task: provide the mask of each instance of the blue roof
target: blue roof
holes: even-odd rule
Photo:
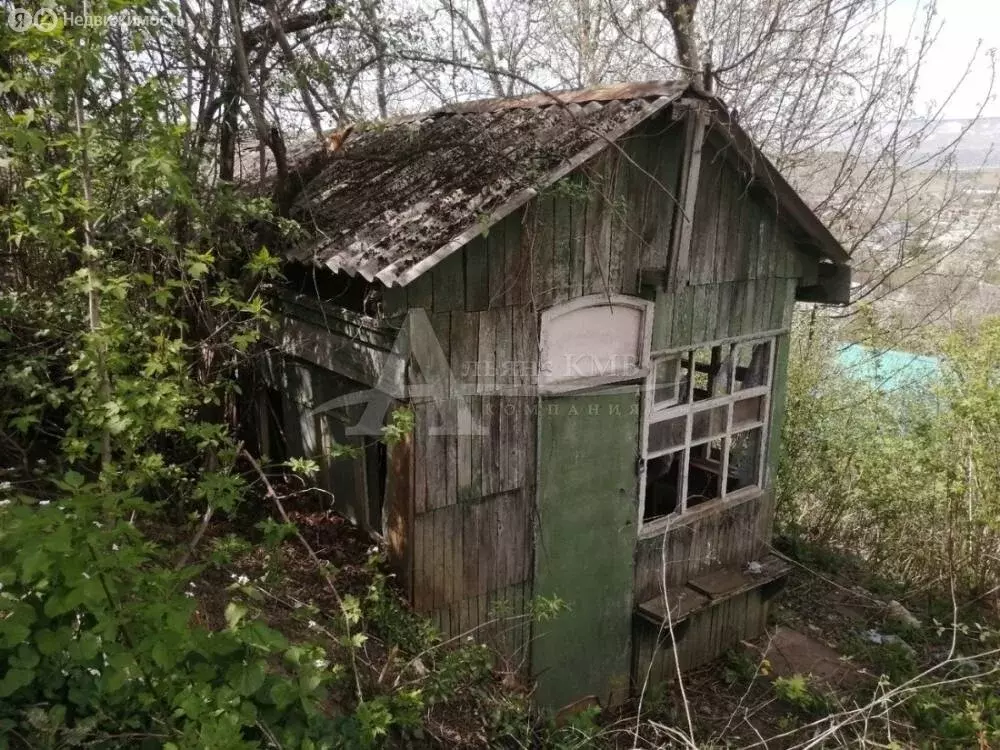
[[[883,390],[893,390],[916,386],[926,386],[941,375],[941,362],[938,358],[902,351],[877,349],[856,344],[850,344],[840,349],[837,356],[837,362],[848,376],[866,381]]]

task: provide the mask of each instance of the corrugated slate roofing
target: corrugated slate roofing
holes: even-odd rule
[[[561,93],[542,93],[514,99],[493,99],[447,106],[429,113],[379,122],[354,129],[334,153],[315,141],[288,149],[290,170],[311,164],[302,174],[304,186],[291,205],[290,216],[302,225],[308,238],[286,254],[290,259],[321,264],[391,286],[409,283],[483,231],[689,90],[684,82],[652,82],[615,85]],[[242,154],[248,172],[256,172],[257,148]]]

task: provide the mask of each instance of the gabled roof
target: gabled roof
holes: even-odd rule
[[[292,259],[318,263],[390,285],[407,284],[561,178],[683,95],[706,97],[675,81],[624,84],[510,99],[494,99],[448,106],[426,114],[393,119],[354,130],[335,153],[324,154],[325,147],[314,142],[289,152],[290,169],[309,164],[298,177],[305,183],[291,206],[291,216],[302,224],[308,239],[286,255]],[[823,254],[837,262],[846,262],[847,256],[835,239],[735,124],[726,122],[726,129],[754,174],[761,174],[781,205]]]

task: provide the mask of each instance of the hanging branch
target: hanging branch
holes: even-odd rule
[[[319,141],[323,141],[323,131],[320,119],[311,94],[308,80],[301,66],[297,63],[293,49],[283,29],[280,15],[272,0],[268,0],[264,6],[268,15],[270,24],[285,61],[295,78],[297,87],[307,113],[312,130]]]

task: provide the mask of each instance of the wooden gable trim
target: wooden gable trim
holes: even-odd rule
[[[690,268],[690,253],[702,158],[702,153],[708,119],[705,104],[699,100],[683,99],[675,103],[672,114],[678,119],[684,118],[684,144],[679,182],[680,186],[666,267],[661,278],[668,284],[671,291],[676,291],[687,282]],[[648,269],[644,269],[645,280],[649,280]]]

